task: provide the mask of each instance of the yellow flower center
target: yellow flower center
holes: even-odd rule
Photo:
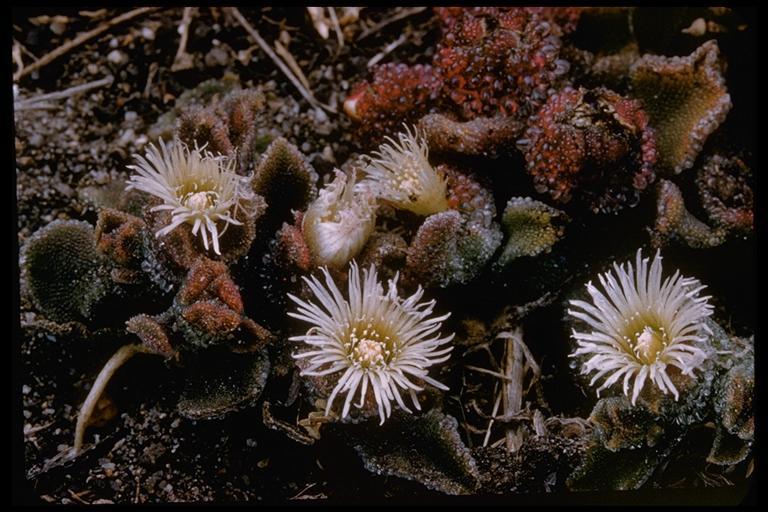
[[[204,210],[216,204],[220,195],[213,188],[215,187],[199,186],[196,182],[185,186],[179,187],[178,194],[181,199],[181,204],[191,209],[198,210]]]
[[[392,185],[395,190],[401,190],[407,193],[410,201],[416,202],[422,192],[421,187],[419,163],[412,158],[408,158],[399,173],[395,174]]]
[[[387,334],[388,329],[369,321],[364,317],[353,324],[346,337],[346,344],[349,356],[352,361],[359,364],[363,368],[383,367],[392,359],[394,351],[394,344],[392,338]]]
[[[669,334],[665,328],[664,323],[657,314],[650,311],[636,313],[624,321],[623,339],[626,344],[626,348],[642,364],[651,364],[656,361],[670,342]]]
[[[668,338],[664,328],[662,327],[655,329],[649,326],[645,326],[641,332],[635,334],[635,340],[633,349],[636,356],[642,363],[649,364],[657,360],[659,355],[667,345]]]

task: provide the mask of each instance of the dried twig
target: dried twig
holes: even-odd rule
[[[172,72],[191,68],[193,65],[193,56],[186,52],[186,46],[188,38],[189,27],[191,23],[193,14],[193,7],[185,7],[183,13],[181,22],[178,29],[181,36],[178,49],[173,63],[171,67]]]
[[[533,415],[532,421],[534,430],[538,436],[543,436],[547,434],[547,430],[545,425],[545,421],[543,415],[539,409],[535,409]]]
[[[386,26],[392,23],[412,15],[422,12],[428,8],[426,7],[414,7],[412,8],[404,9],[395,15],[382,21],[371,27],[363,31],[357,39],[358,42],[371,35],[377,32]]]
[[[86,42],[104,32],[108,29],[114,26],[141,15],[160,9],[159,7],[142,7],[125,13],[110,20],[89,31],[82,33],[75,38],[66,42],[34,62],[14,74],[13,80],[16,81],[30,73],[46,65],[76,47]]]
[[[524,378],[522,340],[522,329],[518,326],[510,335],[507,339],[506,344],[504,368],[510,379],[506,381],[502,389],[503,409],[505,415],[511,414],[515,414],[521,410],[523,393],[522,387]],[[507,429],[505,433],[506,445],[508,452],[516,452],[522,444],[522,433],[515,429]]]
[[[469,423],[464,422],[463,426],[468,433],[475,434],[479,434],[477,435],[483,434],[483,436],[486,432],[486,428],[480,428],[476,427]],[[471,437],[468,437],[468,444],[471,439]]]
[[[524,427],[512,425],[521,421],[532,422],[534,432],[538,435],[544,435],[547,431],[543,414],[537,409],[531,412],[528,403],[523,409],[523,399],[530,391],[533,386],[539,382],[541,375],[540,369],[522,338],[522,328],[518,326],[511,326],[511,330],[499,332],[494,340],[504,340],[504,351],[501,365],[493,364],[494,370],[468,365],[464,365],[466,369],[493,376],[497,379],[492,396],[494,396],[494,405],[490,416],[481,411],[472,399],[469,404],[474,408],[477,415],[489,421],[483,433],[484,435],[483,446],[488,446],[494,422],[506,424],[503,438],[491,444],[492,448],[505,443],[507,452],[516,452],[522,445],[526,431]],[[524,383],[528,374],[532,374],[528,386],[524,388]],[[487,353],[493,359],[490,347],[485,346]],[[504,413],[498,415],[500,407]]]
[[[236,57],[245,67],[250,63],[253,51],[260,47],[256,44],[255,44],[246,49],[239,50]]]
[[[389,44],[383,49],[368,61],[367,66],[369,68],[376,64],[395,49],[407,40],[406,34],[402,34],[398,39]]]
[[[81,504],[87,505],[91,504],[80,497],[88,494],[92,491],[86,490],[79,493],[76,493],[70,489],[68,489],[68,491],[71,497],[75,500]]]
[[[295,499],[300,499],[303,494],[317,484],[316,482],[315,482],[308,485],[292,497],[288,499],[294,500]]]
[[[152,62],[149,67],[147,79],[145,87],[142,96],[147,99],[150,96],[151,90],[152,81],[159,68],[158,62]]]
[[[293,73],[290,69],[275,53],[269,45],[259,34],[253,26],[247,21],[236,7],[227,8],[232,15],[256,42],[260,47],[280,69],[308,102],[313,106],[322,108],[332,113],[338,113],[335,109],[327,105],[320,103]]]
[[[30,425],[25,425],[23,432],[25,437],[30,436],[51,426],[56,422],[51,420],[51,422],[33,427]]]
[[[306,7],[312,21],[313,25],[318,33],[323,39],[327,39],[329,35],[329,31],[328,26],[325,19],[323,7]]]
[[[496,441],[492,444],[491,445],[492,448],[497,448],[502,445],[505,441],[505,440],[506,439],[502,438]]]
[[[537,365],[533,356],[526,344],[522,340],[521,331],[517,331],[511,332],[502,332],[497,335],[497,338],[502,339],[513,339],[522,351],[524,353],[527,365],[533,372],[536,377],[540,376],[540,367]]]
[[[504,374],[483,368],[470,365],[465,365],[464,368],[482,373],[487,374],[506,381],[512,381],[511,377]]]
[[[484,413],[476,401],[471,401],[469,404],[477,415],[482,418],[507,424],[524,422],[532,422],[536,413],[537,412],[541,412],[536,408],[532,414],[529,408],[528,404],[526,404],[526,408],[514,414],[506,414],[498,415],[498,407],[494,406],[497,411],[496,413],[488,414]],[[500,395],[497,395],[497,401],[500,401]]]
[[[17,67],[18,71],[24,68],[23,61],[21,57],[21,45],[15,40],[12,49],[12,58]]]
[[[18,45],[23,53],[27,55],[29,57],[34,61],[38,60],[38,57],[35,55],[22,44],[18,41],[14,39],[14,45]]]
[[[99,19],[104,17],[107,13],[107,9],[100,9],[92,11],[84,10],[78,12],[78,15],[89,18],[94,19]]]
[[[84,433],[90,419],[98,401],[115,371],[135,355],[141,353],[149,353],[149,350],[144,345],[136,344],[129,344],[121,347],[107,362],[100,372],[79,412],[76,425],[74,445],[73,446],[73,456],[77,456],[80,452],[83,444]]]
[[[14,110],[18,111],[37,108],[44,108],[49,106],[44,102],[67,98],[96,88],[111,84],[115,78],[111,75],[101,79],[76,86],[60,91],[45,94],[30,98],[14,101]]]
[[[338,43],[340,48],[344,46],[344,37],[337,17],[335,11],[335,7],[327,7],[332,24],[335,32],[337,36]]]
[[[493,425],[495,416],[497,415],[498,410],[501,400],[501,395],[499,394],[496,399],[493,408],[491,416],[485,435],[483,443],[484,447],[488,445],[489,437],[490,439],[491,429]],[[496,392],[497,386],[494,390],[494,395]]]
[[[278,55],[280,55],[305,88],[310,89],[310,84],[292,54],[277,40],[274,41],[275,49]]]
[[[311,445],[315,443],[315,438],[308,435],[298,426],[277,418],[272,414],[270,401],[264,400],[262,408],[262,420],[265,426],[273,430],[279,431],[285,434],[287,437],[296,442],[305,445]]]
[[[462,357],[466,357],[468,355],[477,351],[484,351],[488,356],[492,367],[498,369],[499,365],[489,346],[496,340],[491,340],[489,341],[480,343],[472,346],[466,349]]]

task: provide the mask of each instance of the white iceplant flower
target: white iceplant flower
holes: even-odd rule
[[[151,211],[171,210],[172,217],[169,225],[157,231],[156,237],[166,235],[185,222],[192,225],[192,234],[201,236],[205,249],[209,250],[209,236],[215,253],[220,254],[219,239],[230,224],[243,225],[235,217],[241,200],[247,199],[253,195],[243,178],[233,171],[234,160],[223,156],[215,156],[202,148],[189,149],[186,145],[177,139],[169,146],[161,138],[160,149],[151,143],[145,157],[135,154],[137,165],[127,166],[138,173],[130,177],[126,190],[137,189],[150,194],[162,200],[163,204],[153,207]],[[220,231],[218,222],[224,222],[224,229]]]
[[[378,151],[373,152],[365,171],[367,176],[365,181],[371,182],[380,197],[388,201],[398,208],[408,210],[420,215],[431,215],[448,209],[446,181],[431,165],[428,160],[428,146],[422,134],[415,129],[411,132],[410,128],[405,124],[405,132],[399,132],[397,141],[389,137],[384,137],[388,142],[380,146]]]
[[[705,341],[703,334],[710,331],[705,322],[714,309],[706,301],[711,297],[698,295],[704,287],[697,279],[681,277],[679,270],[662,282],[661,256],[658,250],[649,269],[649,259],[643,257],[638,249],[634,269],[631,262],[621,266],[614,263],[614,272],[609,271],[599,276],[604,292],[599,291],[590,281],[587,288],[593,303],[577,300],[569,301],[574,308],[567,311],[593,328],[591,332],[571,332],[579,348],[569,357],[592,356],[582,365],[582,374],[598,371],[592,378],[590,385],[606,374],[611,374],[597,390],[597,394],[616,383],[623,377],[623,393],[629,397],[630,380],[634,377],[631,401],[634,405],[648,377],[665,394],[671,392],[677,401],[679,393],[667,373],[667,366],[678,367],[683,375],[695,377],[694,370],[700,367],[707,356],[704,348],[695,345]]]
[[[355,174],[349,177],[339,170],[335,170],[336,176],[332,182],[319,191],[318,197],[307,209],[302,221],[302,230],[308,246],[313,254],[318,265],[324,265],[339,268],[347,264],[363,247],[374,229],[376,214],[375,198],[371,192],[359,184],[355,185]]]
[[[321,269],[325,276],[325,286],[315,277],[303,278],[321,305],[304,301],[289,294],[290,299],[299,306],[297,312],[288,312],[291,317],[313,324],[306,334],[289,338],[311,346],[311,350],[292,355],[297,359],[308,359],[308,366],[302,370],[302,375],[323,376],[337,373],[341,374],[327,401],[325,414],[329,415],[336,395],[346,393],[341,418],[347,416],[354,397],[359,392],[358,409],[364,405],[369,387],[373,392],[382,424],[390,416],[393,400],[404,411],[410,412],[401,395],[401,390],[409,394],[415,408],[421,410],[416,392],[423,389],[421,383],[427,383],[445,391],[449,388],[428,375],[428,367],[448,360],[453,347],[448,345],[455,335],[443,337],[437,332],[450,313],[429,319],[436,301],[418,303],[424,293],[421,287],[407,299],[399,298],[397,291],[397,276],[390,281],[387,292],[378,281],[375,266],[363,271],[362,280],[357,264],[351,262],[348,280],[348,299],[344,298],[327,270]]]

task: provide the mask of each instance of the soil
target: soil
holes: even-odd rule
[[[428,62],[439,34],[430,9],[414,12],[371,32],[381,22],[402,13],[403,8],[366,8],[343,29],[357,36],[368,31],[372,34],[340,46],[333,31],[323,40],[304,8],[240,8],[241,13],[267,41],[280,40],[303,70],[317,100],[339,111],[338,115],[310,105],[233,17],[221,8],[194,8],[186,50],[192,60],[189,69],[172,70],[177,53],[183,8],[163,8],[137,16],[108,30],[15,82],[15,99],[27,99],[112,76],[112,83],[64,99],[49,101],[45,107],[15,112],[16,214],[19,247],[37,230],[56,219],[80,219],[95,224],[99,207],[112,201],[129,176],[133,155],[144,150],[162,115],[172,110],[179,96],[206,80],[236,76],[241,87],[259,87],[270,93],[265,131],[285,137],[300,149],[322,177],[358,152],[341,105],[351,86],[369,76],[368,62],[403,33],[406,41],[384,56],[382,62]],[[356,453],[340,439],[304,446],[263,425],[261,406],[244,410],[217,420],[186,420],[175,407],[184,377],[181,371],[154,357],[138,356],[118,371],[101,404],[102,425],[89,428],[89,446],[77,460],[61,463],[60,456],[72,443],[78,409],[102,364],[126,341],[125,333],[110,328],[87,333],[75,325],[54,335],[21,292],[20,324],[24,473],[33,500],[64,504],[271,501],[329,498],[351,501],[387,498],[437,499],[440,494],[411,481],[369,473]],[[131,9],[45,9],[13,10],[13,37],[25,66],[82,33]],[[755,326],[754,276],[755,254],[753,242],[736,241],[686,266],[708,272],[726,265],[735,272],[726,277],[714,271],[709,290],[733,311],[730,328],[739,335],[748,336]],[[545,394],[557,397],[549,404],[553,412],[587,416],[590,407],[568,405],[582,401],[583,393],[567,374],[567,353],[551,349],[548,340],[560,337],[559,308],[542,309],[530,318],[529,329],[542,337],[533,351],[546,375]],[[488,316],[485,302],[468,303],[445,295],[440,303],[447,309],[463,306],[470,316]],[[507,292],[506,285],[492,283],[488,294],[469,289],[467,297],[493,297]],[[692,252],[682,249],[667,256],[670,262],[691,262]],[[613,251],[617,245],[605,245],[591,253],[595,262]],[[595,239],[617,228],[614,221],[607,220]],[[266,391],[277,404],[286,398],[273,388]],[[493,492],[500,482],[488,481],[486,491]],[[750,282],[746,290],[737,282]]]

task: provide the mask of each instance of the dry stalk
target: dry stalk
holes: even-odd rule
[[[394,41],[386,46],[382,51],[378,53],[367,62],[367,67],[370,68],[379,62],[387,55],[407,40],[406,35],[402,34],[399,38]]]
[[[524,375],[522,341],[522,328],[517,327],[506,340],[504,363],[504,370],[508,378],[502,387],[503,409],[504,415],[515,414],[522,409],[522,397]],[[505,444],[508,452],[516,452],[522,444],[524,434],[517,429],[507,428],[505,432]]]
[[[100,372],[95,381],[79,412],[77,420],[75,435],[73,455],[75,456],[80,453],[83,444],[83,440],[86,427],[99,399],[103,393],[108,383],[115,372],[119,368],[135,355],[141,353],[152,353],[144,345],[138,344],[129,344],[123,346],[109,359]]]
[[[327,7],[332,25],[337,36],[338,43],[340,48],[344,46],[344,38],[334,7]]]
[[[392,23],[410,16],[420,13],[427,9],[427,7],[414,7],[400,10],[398,13],[391,17],[385,19],[373,26],[363,31],[357,39],[358,42],[371,35],[379,31],[383,28]]]
[[[14,101],[14,110],[18,111],[37,108],[41,105],[48,106],[45,102],[63,99],[100,87],[111,84],[115,78],[110,75],[101,79],[72,87],[62,91],[58,91],[20,100]]]
[[[182,19],[179,26],[180,40],[179,45],[171,69],[172,72],[191,68],[193,65],[193,59],[192,55],[186,52],[186,47],[188,39],[189,27],[191,23],[194,12],[192,7],[185,7],[183,12]]]
[[[48,64],[54,60],[102,33],[114,26],[141,15],[160,9],[159,7],[142,7],[125,13],[110,20],[89,31],[82,33],[75,38],[66,42],[34,62],[14,74],[13,80],[16,81],[30,73]]]
[[[509,330],[498,333],[495,340],[504,340],[504,351],[500,367],[497,365],[489,346],[490,342],[480,347],[472,347],[471,351],[483,349],[487,352],[496,370],[467,365],[467,369],[492,376],[498,379],[493,394],[495,398],[493,408],[489,417],[476,408],[478,415],[489,420],[484,432],[483,446],[488,446],[493,426],[495,422],[504,423],[504,437],[490,446],[499,446],[503,444],[508,452],[515,452],[521,447],[527,430],[520,422],[531,422],[536,435],[542,435],[546,433],[545,419],[542,413],[537,409],[532,412],[527,407],[523,408],[523,400],[540,378],[540,369],[523,339],[523,327],[515,326]],[[526,379],[530,375],[528,386],[524,386]]]
[[[232,15],[236,20],[256,42],[259,46],[271,59],[298,90],[301,94],[313,107],[322,108],[332,113],[338,113],[335,109],[327,105],[320,103],[306,87],[301,82],[284,62],[275,53],[267,42],[263,39],[255,28],[247,21],[236,7],[227,8]]]
[[[283,59],[305,88],[310,89],[310,85],[308,80],[302,71],[292,54],[281,44],[279,40],[275,40],[274,44],[275,46],[275,50],[279,56]]]

